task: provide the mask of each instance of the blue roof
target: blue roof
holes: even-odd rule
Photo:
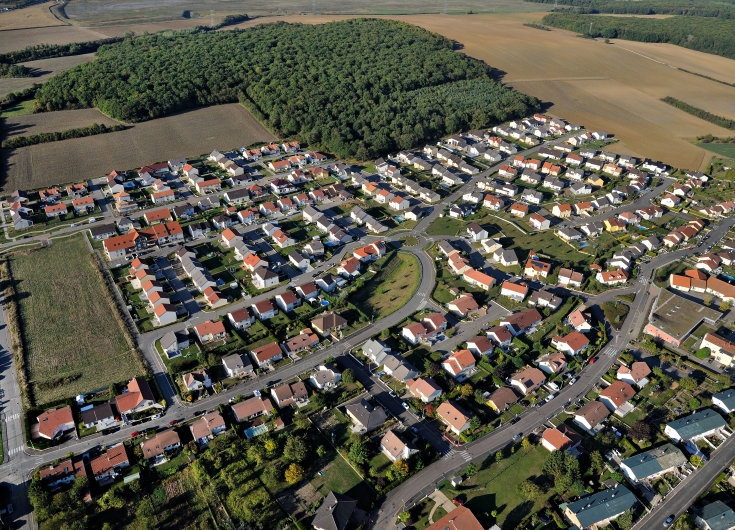
[[[618,484],[617,486],[589,496],[567,505],[567,509],[576,515],[578,522],[583,529],[599,522],[616,517],[636,505],[637,499],[633,493],[624,486]]]
[[[664,445],[639,454],[622,461],[620,465],[624,465],[631,470],[636,479],[640,480],[650,476],[687,463],[687,458],[671,442]]]
[[[695,510],[698,515],[706,522],[710,530],[729,530],[735,526],[735,513],[729,506],[718,500]]]
[[[722,392],[716,394],[712,396],[713,399],[717,398],[719,400],[723,403],[728,410],[732,410],[735,409],[735,389],[729,389]]]
[[[667,427],[674,429],[683,440],[688,440],[692,438],[722,427],[727,424],[720,414],[711,409],[704,409],[687,416],[676,420],[667,424]]]

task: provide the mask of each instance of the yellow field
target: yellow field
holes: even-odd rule
[[[50,13],[49,8],[53,3],[45,3],[31,6],[22,9],[12,10],[5,12],[0,12],[0,31],[10,29],[17,29],[66,25],[56,18]]]
[[[16,189],[32,189],[102,176],[115,169],[121,170],[140,167],[144,164],[168,160],[175,157],[189,157],[210,152],[215,149],[222,150],[245,146],[258,142],[268,142],[275,139],[248,111],[238,104],[229,104],[199,109],[148,122],[139,123],[124,131],[42,144],[14,150],[0,150],[1,162],[8,179],[2,182],[2,189],[6,192]],[[77,111],[65,111],[16,117],[11,119],[23,124],[31,132],[35,119],[38,128],[49,128],[50,122],[66,125],[55,130],[70,128],[67,124],[100,122],[115,123],[94,109]]]

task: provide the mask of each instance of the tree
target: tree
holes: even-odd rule
[[[602,455],[599,451],[592,451],[590,455],[590,468],[597,473],[601,473],[604,469],[605,464]]]
[[[621,515],[615,520],[618,527],[622,530],[629,530],[633,525],[633,513],[631,509],[628,509]]]
[[[297,430],[308,430],[311,424],[308,417],[303,414],[299,414],[294,417],[293,422],[294,428]]]
[[[327,450],[323,445],[319,445],[316,450],[317,456],[321,458],[322,457],[326,454],[327,454]]]
[[[472,430],[479,428],[481,424],[481,422],[478,416],[474,416],[470,421],[469,425]]]
[[[523,438],[521,445],[523,449],[527,449],[531,447],[532,445],[531,441],[527,438]]]
[[[486,400],[483,394],[482,390],[478,389],[474,391],[474,398],[476,403],[480,405],[484,405],[486,402]]]
[[[317,408],[323,408],[326,404],[326,396],[322,393],[317,391],[311,396],[310,400],[314,405]]]
[[[689,460],[692,465],[696,467],[701,467],[704,463],[704,461],[701,456],[692,454],[694,455],[691,455]]]
[[[705,347],[698,349],[695,353],[696,356],[701,359],[705,359],[709,357],[710,357],[711,353],[709,348]]]
[[[727,312],[731,307],[731,306],[730,302],[726,301],[722,301],[719,307],[719,310],[722,312]]]
[[[634,440],[644,440],[649,441],[651,438],[651,425],[643,420],[638,420],[630,427],[629,432],[630,437]]]
[[[540,487],[532,481],[527,479],[518,484],[517,491],[528,500],[535,500],[540,496],[542,492]]]
[[[690,514],[684,514],[676,521],[671,530],[696,530],[696,526]]]
[[[473,395],[474,391],[473,387],[469,384],[463,384],[460,391],[463,398],[467,398]]]
[[[394,463],[392,467],[393,474],[394,480],[399,479],[405,478],[409,473],[409,468],[408,463],[403,460],[399,460]]]
[[[679,380],[680,387],[684,389],[689,391],[693,391],[697,389],[698,385],[697,381],[691,377],[684,377]]]
[[[440,365],[437,363],[433,362],[429,364],[428,371],[429,375],[434,376],[436,376],[440,371]]]
[[[348,458],[352,463],[357,464],[362,464],[367,461],[369,456],[367,448],[362,440],[358,440],[353,442],[351,446],[348,454]]]
[[[292,485],[298,483],[302,479],[304,475],[304,471],[303,467],[296,463],[291,463],[285,472],[285,478],[287,483]]]
[[[301,462],[306,458],[308,449],[307,445],[301,437],[289,436],[286,441],[283,451],[283,456],[286,461],[291,462]]]
[[[264,469],[261,475],[261,479],[266,486],[273,489],[277,486],[281,478],[281,473],[279,467],[276,465],[267,465]]]
[[[348,368],[342,372],[342,381],[346,384],[351,384],[355,382],[355,377],[354,372],[352,369]]]
[[[258,466],[262,465],[266,457],[266,451],[264,447],[258,444],[253,444],[248,447],[246,454],[248,459],[253,462]]]
[[[276,451],[277,447],[277,443],[271,438],[265,438],[263,441],[263,445],[265,449],[268,453],[272,453]]]
[[[466,467],[464,472],[467,478],[469,478],[473,476],[477,473],[477,468],[476,464],[472,463],[471,463]]]
[[[433,416],[435,411],[434,405],[430,404],[427,404],[425,408],[425,414],[428,416]]]
[[[701,401],[697,398],[691,398],[688,402],[687,407],[688,405],[689,410],[694,410],[698,408],[701,404]]]

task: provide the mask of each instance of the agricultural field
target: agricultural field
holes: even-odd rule
[[[699,143],[695,144],[705,149],[713,152],[721,156],[730,158],[735,160],[735,144],[729,143]]]
[[[118,122],[106,116],[95,109],[82,109],[62,112],[52,112],[10,117],[5,120],[3,129],[0,133],[0,141],[15,136],[23,136],[51,132],[63,131],[68,129],[85,127],[93,123],[103,124],[107,126],[119,125]]]
[[[123,131],[32,146],[11,151],[2,150],[0,154],[6,178],[2,183],[3,190],[30,189],[98,177],[117,169],[137,168],[145,164],[181,156],[192,156],[213,151],[245,146],[258,142],[272,141],[274,137],[244,108],[237,103],[199,109],[152,121],[137,124]],[[78,111],[63,111],[58,113],[36,114],[15,119],[31,130],[52,120],[65,124],[66,116],[73,118]],[[88,109],[90,121],[110,120],[94,109]]]
[[[402,253],[396,253],[381,271],[367,282],[350,298],[351,302],[376,320],[385,317],[404,305],[413,295],[421,281],[421,268],[417,258],[410,254]],[[370,274],[368,271],[363,274]]]
[[[11,29],[36,28],[67,25],[59,20],[51,14],[49,8],[52,3],[48,2],[30,6],[26,8],[0,13],[0,31]]]
[[[82,42],[102,39],[108,37],[104,34],[94,30],[66,25],[49,27],[37,27],[24,29],[0,31],[0,50],[7,51],[18,50],[41,43],[48,44],[67,44],[75,42]],[[1,18],[6,15],[0,15]]]
[[[28,376],[37,405],[43,404],[127,380],[143,372],[128,342],[111,295],[99,276],[84,236],[55,240],[52,245],[44,249],[17,252],[10,257],[10,269],[16,286],[23,331]]]
[[[83,63],[90,61],[94,58],[94,54],[84,54],[72,56],[48,59],[44,59],[22,63],[22,65],[32,69],[34,77],[18,78],[0,78],[0,98],[4,97],[8,93],[20,91],[32,86],[35,83],[43,83],[51,77],[56,74]],[[0,40],[4,32],[0,30]]]

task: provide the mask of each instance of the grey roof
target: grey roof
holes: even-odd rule
[[[108,234],[113,233],[111,234],[116,234],[117,232],[114,224],[106,224],[94,226],[89,229],[92,236],[94,237]]]
[[[687,416],[676,420],[667,424],[667,427],[670,427],[678,433],[682,440],[688,440],[694,437],[713,430],[727,425],[721,415],[711,409],[704,409]]]
[[[636,505],[637,500],[634,494],[624,486],[618,484],[617,486],[589,496],[567,505],[567,508],[576,515],[581,527],[586,528],[598,522],[615,517]]]
[[[346,406],[346,408],[357,421],[368,431],[372,430],[383,424],[387,420],[387,416],[384,410],[380,407],[374,407],[362,398],[358,403],[354,403]]]
[[[735,409],[735,389],[729,389],[722,392],[716,394],[712,396],[713,399],[716,398],[720,400],[729,410]]]
[[[353,512],[357,505],[357,501],[347,496],[330,491],[329,495],[324,500],[324,501],[317,511],[312,522],[313,527],[325,530],[344,530],[348,523]]]
[[[722,501],[717,500],[700,508],[694,508],[695,514],[706,522],[710,530],[729,530],[735,527],[735,512]]]
[[[404,362],[397,368],[393,372],[393,377],[398,380],[404,382],[408,380],[408,379],[412,379],[420,375],[419,371],[415,368],[408,362]]]
[[[249,198],[249,191],[245,187],[240,189],[232,190],[228,190],[225,194],[229,200],[237,199],[242,198]]]
[[[374,339],[369,339],[363,346],[362,350],[365,355],[372,359],[382,363],[382,358],[378,361],[377,358],[379,355],[384,354],[391,351],[390,347]]]
[[[190,340],[187,334],[183,332],[179,332],[169,331],[160,339],[160,343],[162,348],[167,349],[178,347],[178,344]]]
[[[688,461],[681,451],[672,444],[668,443],[664,445],[639,454],[622,461],[622,464],[629,468],[637,479],[640,480],[655,474],[686,464]]]
[[[390,370],[395,370],[403,364],[404,360],[400,355],[395,355],[391,354],[386,357],[383,362],[383,365]]]
[[[101,420],[107,418],[114,416],[110,403],[103,403],[81,413],[82,420],[84,424],[90,424]]]
[[[451,243],[445,240],[439,242],[438,245],[439,250],[447,254],[455,250]]]
[[[222,359],[224,366],[232,370],[236,370],[240,366],[245,369],[250,366],[251,367],[252,365],[248,356],[247,355],[233,354]]]

